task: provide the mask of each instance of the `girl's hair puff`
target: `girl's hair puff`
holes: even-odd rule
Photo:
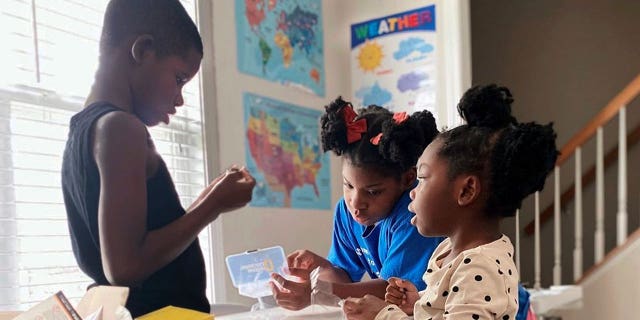
[[[558,153],[555,142],[556,135],[551,124],[541,125],[534,122],[528,123],[519,123],[511,114],[511,105],[513,98],[509,89],[492,85],[476,86],[468,90],[463,96],[458,106],[459,114],[466,120],[466,124],[445,132],[437,138],[443,142],[438,154],[448,162],[448,175],[452,179],[463,173],[477,174],[481,179],[483,185],[489,190],[485,210],[489,215],[513,216],[524,198],[534,192],[542,190],[548,173],[553,169]]]
[[[360,167],[370,167],[379,170],[386,175],[398,176],[415,165],[426,146],[437,136],[438,132],[433,115],[427,111],[416,112],[408,117],[405,121],[398,123],[393,119],[394,114],[387,109],[379,106],[373,105],[358,110],[356,120],[366,119],[367,129],[360,139],[349,144],[347,140],[347,126],[343,115],[345,108],[351,108],[350,103],[339,97],[325,107],[325,113],[321,118],[321,140],[324,151],[333,151],[336,155],[346,157],[351,164]],[[378,145],[372,144],[371,139],[379,135],[382,132]]]

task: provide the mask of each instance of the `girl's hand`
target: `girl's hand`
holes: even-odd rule
[[[300,310],[310,305],[311,301],[311,285],[308,279],[301,282],[295,282],[287,279],[276,273],[271,274],[272,279],[269,283],[274,297],[278,305],[286,309],[293,310]]]
[[[308,273],[319,266],[324,268],[331,267],[331,263],[327,260],[311,251],[307,250],[297,250],[287,256],[287,262],[289,270],[292,275],[298,276],[299,273],[307,272]]]
[[[389,284],[386,289],[385,300],[386,302],[394,304],[400,307],[402,311],[409,315],[413,315],[414,305],[418,301],[419,297],[417,288],[409,281],[394,277],[392,277],[387,280]]]
[[[362,298],[348,298],[344,300],[343,310],[348,320],[369,320],[374,319],[379,312],[390,304],[372,295],[367,294]]]

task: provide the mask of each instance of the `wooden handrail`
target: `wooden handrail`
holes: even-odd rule
[[[618,158],[618,147],[617,145],[607,153],[604,159],[604,166],[605,170],[616,162]],[[640,141],[640,124],[627,136],[627,148],[630,149]],[[561,208],[567,203],[573,200],[575,196],[575,185],[573,184],[561,194]],[[542,225],[552,218],[554,213],[554,204],[552,203],[547,206],[540,216],[540,225]],[[583,186],[589,186],[595,179],[595,172],[596,170],[595,165],[589,168],[589,170],[584,173],[582,178]],[[535,221],[531,221],[525,226],[524,230],[526,235],[529,236],[535,231]]]
[[[617,95],[608,103],[606,107],[591,120],[579,133],[572,137],[562,149],[559,157],[558,157],[556,165],[560,166],[570,158],[578,147],[582,145],[592,137],[596,133],[598,128],[604,126],[610,119],[614,117],[623,106],[625,106],[640,94],[640,73]]]
[[[622,107],[628,104],[640,94],[640,73],[618,94],[577,134],[570,139],[561,150],[555,165],[560,166],[570,158],[574,154],[576,149],[588,141],[597,131],[597,129],[603,126],[617,114]],[[540,224],[542,225],[550,219],[553,214],[553,202],[543,212],[540,217],[541,219]],[[561,200],[561,204],[572,200],[574,196],[574,185],[569,189],[562,193]],[[531,220],[524,229],[526,235],[531,235],[534,231],[534,225],[535,221]],[[595,168],[591,168],[588,173],[583,176],[583,180],[591,178],[586,183],[591,183],[594,178],[589,175],[595,176]],[[605,158],[605,160],[614,156],[610,153],[615,153],[615,157],[613,161],[617,158],[617,152],[610,151]],[[632,141],[628,138],[628,147]]]

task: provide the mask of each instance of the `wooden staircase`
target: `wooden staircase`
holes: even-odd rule
[[[640,95],[640,74],[617,95],[581,130],[562,148],[553,173],[553,203],[540,212],[540,193],[534,194],[535,202],[534,219],[523,229],[525,237],[534,234],[534,285],[530,290],[532,307],[539,315],[546,316],[553,315],[555,311],[580,305],[582,298],[582,283],[599,269],[620,254],[630,243],[634,243],[640,239],[640,229],[633,232],[632,236],[628,238],[628,192],[627,151],[640,142],[640,125],[636,126],[628,133],[627,128],[627,106]],[[616,247],[605,256],[604,205],[604,169],[616,163],[618,164],[618,185],[616,225]],[[595,264],[583,273],[582,223],[583,217],[582,189],[594,183],[596,189],[594,248]],[[569,285],[563,285],[561,278],[561,241],[572,241],[561,235],[561,212],[568,207],[570,203],[574,204],[575,223],[574,227],[573,280]],[[553,221],[554,229],[554,250],[553,285],[545,290],[541,286],[541,276],[540,231],[541,225]],[[603,144],[603,127],[612,121],[614,117],[618,117],[618,145],[605,154]],[[586,142],[596,136],[596,164],[583,173],[582,166],[582,149]],[[564,190],[560,188],[560,170],[572,157],[575,161],[574,184]],[[637,172],[633,177],[639,177]]]

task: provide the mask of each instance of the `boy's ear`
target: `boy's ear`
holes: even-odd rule
[[[137,37],[134,41],[131,48],[131,55],[133,59],[136,64],[140,64],[145,56],[145,55],[154,50],[154,37],[148,34],[144,34]]]
[[[402,174],[401,181],[402,186],[406,189],[413,187],[417,178],[417,176],[416,167],[414,166],[409,169]]]
[[[481,186],[480,181],[478,177],[474,175],[460,177],[456,184],[458,188],[456,189],[457,195],[457,201],[459,206],[467,206],[473,203],[477,199],[479,198],[481,191]]]

